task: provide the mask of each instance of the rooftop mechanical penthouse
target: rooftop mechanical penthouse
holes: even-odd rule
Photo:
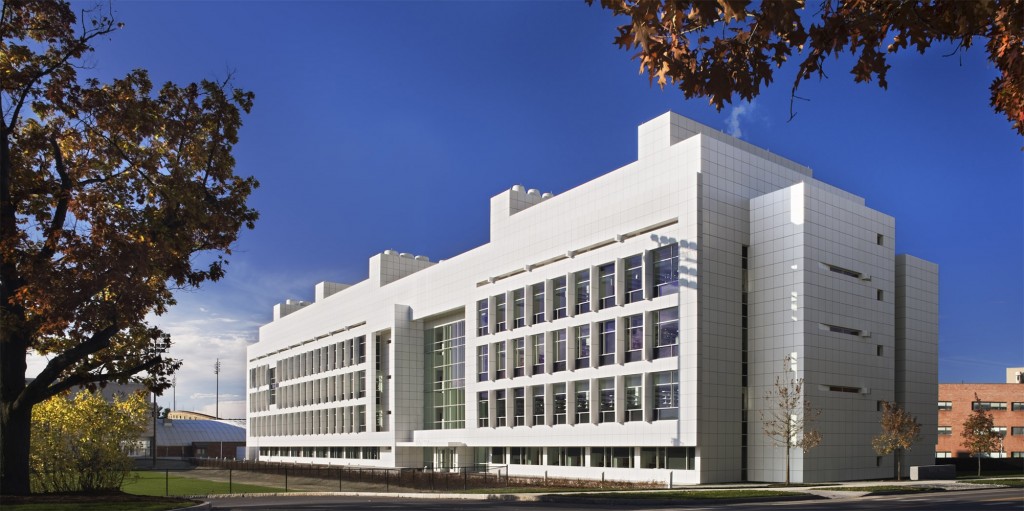
[[[784,480],[784,452],[763,435],[760,412],[776,376],[805,378],[805,394],[822,413],[816,422],[824,443],[807,454],[793,451],[792,480],[802,482],[892,477],[894,459],[876,457],[870,439],[879,432],[880,400],[901,402],[923,424],[921,439],[904,458],[903,466],[933,464],[936,441],[938,276],[935,264],[895,252],[894,218],[866,207],[863,199],[814,179],[808,168],[671,112],[638,127],[638,161],[555,196],[515,186],[490,199],[490,242],[442,262],[389,250],[369,258],[369,279],[354,284],[318,283],[313,303],[289,301],[275,306],[273,321],[260,329],[260,341],[248,348],[248,457],[262,460],[386,467],[433,467],[438,470],[484,464],[507,465],[511,475],[693,483]]]

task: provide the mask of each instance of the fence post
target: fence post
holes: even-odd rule
[[[342,486],[343,476],[342,478],[343,473],[340,469],[338,472],[338,491],[341,492],[342,490]]]
[[[169,470],[165,470],[165,496],[169,496]]]
[[[288,466],[284,467],[285,485],[285,491],[288,492]]]
[[[228,470],[229,474],[229,494],[233,494],[233,471],[230,467]]]
[[[509,469],[508,465],[505,466],[506,478],[506,487],[509,487],[510,483],[509,473]]]
[[[386,492],[389,492],[389,475],[390,471],[389,470],[385,470],[385,482]]]
[[[463,468],[464,484],[464,490],[468,490],[468,469]]]

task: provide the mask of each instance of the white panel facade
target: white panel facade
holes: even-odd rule
[[[249,348],[249,452],[264,460],[380,466],[455,468],[483,464],[508,465],[511,475],[585,477],[689,484],[743,480],[781,480],[778,453],[765,446],[755,415],[766,382],[781,370],[782,357],[797,351],[814,400],[823,404],[824,446],[795,461],[796,480],[879,477],[868,430],[879,421],[874,401],[895,398],[894,286],[893,219],[865,207],[862,199],[814,180],[807,168],[670,112],[638,127],[638,161],[556,196],[516,186],[491,198],[491,240],[487,244],[442,262],[389,250],[370,259],[369,279],[352,285],[321,283],[314,303],[287,302],[260,332],[260,341]],[[859,332],[851,339],[823,329],[828,324]],[[801,225],[792,223],[793,197],[799,197]],[[828,386],[863,389],[838,396]],[[929,339],[921,339],[914,349],[927,350]],[[743,271],[743,254],[748,254],[750,271]]]

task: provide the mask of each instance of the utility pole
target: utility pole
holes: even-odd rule
[[[218,420],[220,418],[219,413],[219,375],[221,367],[221,363],[219,362],[219,358],[217,358],[215,365],[216,384],[215,409],[215,415]]]

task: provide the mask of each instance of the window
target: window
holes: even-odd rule
[[[665,371],[663,372],[653,373],[654,391],[654,420],[669,420],[678,418],[678,410],[679,406],[678,395],[678,374],[674,371]]]
[[[525,389],[521,387],[513,389],[513,413],[514,419],[513,426],[525,426]]]
[[[1013,451],[1011,455],[1012,458],[1024,458],[1024,451]]]
[[[938,436],[952,435],[952,427],[950,426],[938,426],[937,431]]]
[[[625,318],[625,324],[627,329],[626,336],[626,345],[625,362],[631,362],[643,360],[643,314],[636,314]]]
[[[972,403],[972,410],[1000,410],[1006,410],[1008,405],[1004,402],[984,402],[976,401]]]
[[[489,400],[487,391],[478,392],[477,412],[478,418],[478,427],[488,427],[489,423]]]
[[[544,361],[545,363],[545,347],[544,334],[531,335],[532,352],[532,374],[536,375],[545,373]]]
[[[477,359],[478,381],[486,381],[489,379],[488,368],[488,350],[489,346],[485,344],[477,347]]]
[[[854,393],[859,393],[861,388],[848,386],[828,385],[828,390],[833,392]]]
[[[653,312],[654,326],[654,358],[661,358],[674,356],[678,355],[678,335],[679,331],[678,322],[678,309],[674,308],[663,309]]]
[[[1013,436],[1017,436],[1024,435],[1024,426],[1013,426],[1015,427],[1011,427],[1011,435]]]
[[[548,449],[548,464],[556,466],[583,466],[584,452],[584,448],[580,447],[552,447]]]
[[[879,356],[884,356],[884,346],[882,345],[876,345],[876,355]]]
[[[506,390],[496,390],[495,392],[496,414],[496,426],[501,427],[506,426],[506,416],[507,412],[506,405]]]
[[[845,327],[833,325],[826,325],[828,330],[832,332],[845,334],[849,335],[858,336],[861,334],[861,330]]]
[[[598,380],[599,394],[599,403],[600,411],[599,422],[603,423],[610,422],[615,422],[615,387],[613,378],[604,378]]]
[[[654,250],[654,290],[653,294],[655,297],[664,296],[678,292],[678,244],[673,244],[660,247]]]
[[[575,314],[582,314],[590,311],[590,269],[578,271],[574,274],[575,288],[576,293],[575,302]]]
[[[853,270],[848,269],[837,266],[826,264],[825,266],[832,272],[856,278],[861,278],[862,274]]]
[[[564,371],[567,367],[567,331],[563,329],[554,332],[554,351],[553,372]]]
[[[518,289],[513,291],[513,328],[520,328],[525,326],[525,289]]]
[[[506,451],[504,447],[491,447],[490,463],[495,464],[506,464],[506,457],[505,453]]]
[[[478,301],[477,308],[477,317],[478,335],[486,335],[488,332],[488,299],[483,299]]]
[[[616,305],[615,286],[615,263],[611,262],[601,266],[598,268],[599,280],[599,302],[602,309]]]
[[[506,349],[505,340],[494,344],[495,362],[496,371],[495,372],[495,379],[501,379],[506,377]]]
[[[545,410],[544,389],[544,385],[537,385],[532,387],[533,413],[533,425],[545,425]]]
[[[599,349],[600,347],[599,360],[599,366],[610,365],[615,363],[616,336],[615,333],[615,320],[608,320],[598,324],[600,338]]]
[[[1012,405],[1012,411],[1024,411],[1024,402],[1013,402]]]
[[[604,467],[633,468],[633,447],[591,447],[591,467]]]
[[[513,357],[514,366],[513,369],[513,377],[520,377],[525,375],[525,338],[518,338],[512,340],[514,352]]]
[[[639,254],[625,258],[625,273],[624,277],[625,289],[625,303],[633,303],[643,300],[643,271],[642,264],[643,258],[641,254]]]
[[[536,447],[509,447],[510,457],[509,464],[535,465],[540,465],[540,455],[541,449]]]
[[[630,375],[625,377],[624,383],[625,397],[625,420],[628,422],[643,421],[642,400],[642,375]]]
[[[566,383],[560,383],[552,385],[553,401],[553,420],[554,424],[566,424],[567,412],[567,404]]]
[[[584,424],[590,422],[590,404],[589,400],[590,394],[590,382],[586,380],[574,382],[575,394],[575,402],[576,406],[575,421],[576,424]]]
[[[876,244],[879,245],[883,245],[884,243],[884,236],[881,234],[876,234]]]
[[[884,301],[884,291],[880,289],[876,289],[876,300],[879,301]]]
[[[534,324],[540,323],[545,321],[545,285],[543,282],[532,285],[532,291],[533,299],[532,303],[533,321]]]
[[[590,325],[582,325],[574,328],[575,336],[576,359],[574,367],[578,369],[583,368],[590,367]]]
[[[995,426],[991,428],[991,432],[996,435],[1001,437],[1005,437],[1007,432],[1007,428],[1004,426]]]
[[[640,468],[660,469],[695,470],[695,447],[642,447],[640,450]]]
[[[553,315],[553,319],[558,319],[567,317],[567,298],[566,291],[567,285],[565,276],[554,279],[553,284],[554,292]]]
[[[501,332],[506,330],[506,298],[504,294],[501,294],[494,297],[495,303],[495,332]]]
[[[361,336],[357,338],[358,348],[358,363],[366,363],[366,336]]]
[[[952,402],[948,401],[939,401],[938,404],[938,410],[941,411],[948,411],[952,410]]]
[[[431,352],[427,355],[431,361],[433,391],[430,396],[433,415],[433,429],[465,429],[465,325],[464,320],[452,323],[436,327],[432,331],[433,344]],[[361,370],[359,383],[360,397],[363,397],[363,381],[366,373]]]
[[[266,373],[269,385],[268,396],[268,404],[273,405],[276,403],[276,391],[277,387],[275,375],[277,370],[274,368],[269,368]]]
[[[938,451],[940,452],[936,452],[936,458],[952,458],[952,453],[948,451]]]

